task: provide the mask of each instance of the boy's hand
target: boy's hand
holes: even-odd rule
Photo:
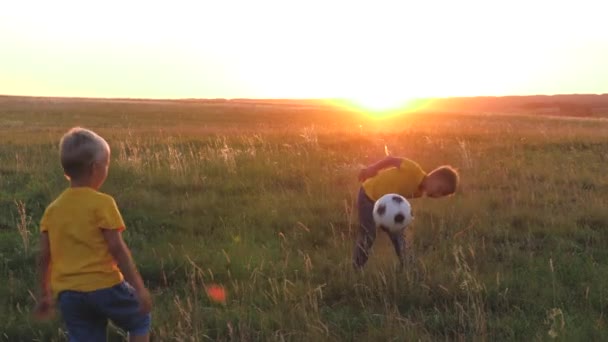
[[[359,174],[359,181],[362,182],[369,178],[374,177],[377,173],[375,169],[373,168],[368,167],[361,170]]]
[[[53,307],[52,300],[50,296],[42,296],[38,301],[32,313],[34,319],[39,320],[47,320],[53,317]]]
[[[140,306],[140,312],[143,314],[147,314],[151,312],[152,306],[152,300],[149,291],[145,288],[142,289],[136,292],[137,294],[137,298],[139,302]]]

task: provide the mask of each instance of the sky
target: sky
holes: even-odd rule
[[[608,5],[601,1],[483,0],[433,1],[337,0],[183,1],[73,1],[65,0],[43,1],[21,0],[4,2],[0,14],[0,94],[48,96],[152,98],[348,98],[383,103],[415,97],[584,93],[608,93],[608,26],[604,23]]]

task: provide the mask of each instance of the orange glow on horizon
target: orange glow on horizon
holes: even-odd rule
[[[430,100],[426,99],[410,98],[393,98],[379,96],[381,97],[371,97],[351,98],[335,100],[330,101],[332,105],[344,108],[348,110],[365,113],[373,117],[385,117],[410,112],[418,111],[424,109]]]

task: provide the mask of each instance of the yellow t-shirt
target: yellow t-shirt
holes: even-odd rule
[[[114,286],[124,279],[112,255],[100,229],[114,229],[123,230],[125,226],[121,215],[113,198],[88,187],[79,187],[66,189],[59,197],[48,206],[41,221],[41,232],[48,232],[51,258],[50,269],[50,285],[55,296],[65,290],[82,291],[86,292]]]
[[[374,201],[386,194],[395,193],[403,196],[407,198],[417,197],[421,195],[420,186],[426,174],[417,163],[408,159],[404,159],[399,168],[393,167],[381,170],[377,175],[364,181],[362,185],[367,196]]]

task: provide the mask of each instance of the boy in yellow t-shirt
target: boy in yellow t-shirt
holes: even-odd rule
[[[447,196],[455,193],[459,179],[458,173],[451,166],[441,166],[427,174],[417,163],[408,159],[389,156],[384,159],[366,168],[362,169],[359,175],[359,179],[362,183],[358,197],[358,207],[360,227],[353,255],[353,263],[356,268],[362,268],[368,260],[370,250],[376,237],[376,227],[373,217],[373,208],[375,201],[386,194],[395,193],[410,199],[425,195],[432,198]],[[404,262],[405,242],[403,232],[389,235],[402,266]]]
[[[137,271],[128,248],[122,238],[121,232],[126,228],[113,197],[97,191],[107,178],[110,158],[110,147],[103,138],[91,131],[81,128],[73,128],[62,137],[60,144],[61,164],[71,185],[47,207],[41,221],[41,253],[39,261],[40,277],[40,291],[34,315],[41,320],[51,315],[51,303],[56,299],[67,328],[70,341],[105,341],[108,320],[128,332],[130,341],[149,341],[151,301],[150,295]]]

